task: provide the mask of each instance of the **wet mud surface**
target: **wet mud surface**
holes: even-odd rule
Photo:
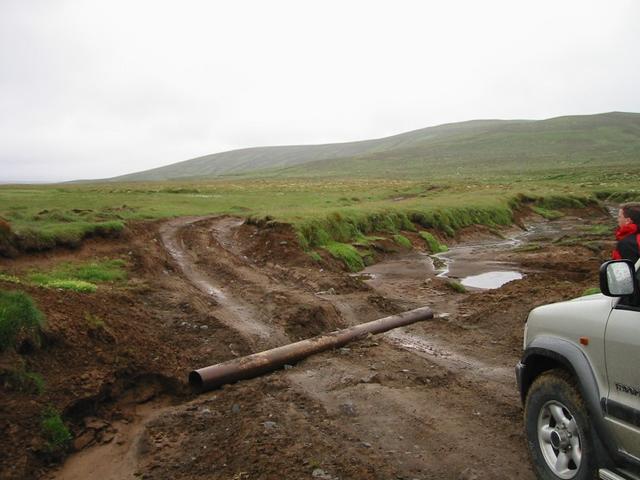
[[[2,366],[21,361],[48,380],[44,398],[3,389],[0,416],[2,436],[1,478],[298,479],[533,479],[522,433],[522,413],[512,368],[520,356],[524,322],[531,307],[571,298],[596,285],[598,264],[609,255],[606,237],[588,236],[583,217],[569,215],[552,223],[537,217],[527,217],[528,230],[506,229],[501,238],[483,228],[469,229],[450,242],[450,252],[433,257],[418,249],[379,256],[377,263],[357,274],[349,274],[323,251],[320,263],[298,249],[291,227],[276,224],[258,228],[232,217],[186,218],[138,226],[124,240],[87,242],[72,258],[122,255],[129,259],[130,279],[126,287],[106,287],[91,296],[33,288],[29,291],[49,317],[52,341],[22,358],[2,358]],[[311,357],[287,369],[196,396],[185,385],[189,370],[421,306],[431,306],[438,317]],[[38,436],[38,413],[46,402],[62,410],[75,438],[68,457],[48,455]],[[469,288],[464,294],[453,290],[447,282],[498,271],[518,272],[523,277],[492,289]],[[3,270],[16,273],[35,265],[54,264],[70,254],[56,253],[1,262]],[[87,311],[103,317],[107,333],[91,334],[83,321]],[[590,213],[588,223],[610,224],[612,219]]]

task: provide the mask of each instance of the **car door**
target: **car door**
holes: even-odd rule
[[[605,333],[605,351],[606,367],[609,389],[605,408],[607,421],[619,443],[620,447],[633,456],[640,459],[640,307],[619,304],[612,311],[608,321]]]

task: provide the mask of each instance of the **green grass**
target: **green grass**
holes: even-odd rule
[[[10,292],[0,290],[0,352],[14,346],[17,339],[23,336],[30,338],[39,344],[40,332],[45,323],[45,318],[41,311],[37,308],[30,296],[25,293],[16,291]]]
[[[465,293],[468,291],[467,290],[464,285],[457,281],[452,279],[447,280],[447,285],[454,291],[458,293]]]
[[[635,188],[629,188],[624,190],[598,190],[594,192],[594,196],[598,199],[604,201],[618,203],[622,203],[640,200],[640,191]]]
[[[283,146],[246,149],[219,153],[141,173],[126,176],[120,181],[130,180],[145,181],[178,178],[192,179],[218,175],[280,179],[287,178],[421,178],[428,172],[431,177],[461,177],[472,178],[476,175],[499,177],[527,176],[536,175],[547,181],[574,183],[575,175],[587,169],[609,170],[613,167],[635,165],[640,157],[640,113],[612,112],[598,115],[567,116],[537,121],[517,121],[485,120],[462,122],[421,129],[380,139],[311,146]],[[202,193],[198,186],[188,185],[169,186],[166,191]],[[363,198],[359,192],[346,191],[339,198],[346,200]]]
[[[406,237],[400,234],[396,234],[392,236],[392,237],[395,243],[402,247],[407,248],[412,248],[412,245],[410,240]]]
[[[97,261],[82,263],[65,262],[59,265],[49,273],[55,278],[62,279],[72,279],[98,283],[107,282],[117,282],[127,280],[127,274],[125,269],[126,265],[125,261],[118,259],[104,259]]]
[[[314,251],[309,251],[308,254],[313,260],[317,262],[321,262],[322,261],[322,257],[321,256],[318,252]]]
[[[48,288],[60,289],[65,290],[70,290],[81,293],[92,293],[97,291],[97,285],[92,283],[80,280],[64,279],[52,279],[43,274],[33,274],[28,277],[32,283]]]
[[[550,211],[590,205],[608,189],[620,195],[640,183],[640,167],[614,165],[604,171],[587,165],[580,169],[561,169],[554,176],[547,172],[494,172],[476,171],[472,174],[431,176],[416,175],[411,178],[390,174],[382,178],[350,176],[314,178],[226,178],[215,180],[184,182],[31,186],[0,186],[0,217],[5,218],[18,235],[17,245],[24,250],[51,248],[58,245],[75,246],[87,235],[116,234],[125,223],[187,215],[206,215],[229,214],[250,217],[262,226],[275,222],[290,223],[296,229],[302,248],[310,250],[335,242],[353,244],[373,235],[391,237],[402,232],[428,229],[452,237],[460,230],[471,225],[484,225],[494,229],[509,225],[513,222],[515,212],[525,204]]]
[[[508,201],[504,199],[501,204],[472,207],[442,207],[425,205],[421,211],[414,208],[403,211],[389,211],[367,213],[362,211],[355,211],[335,212],[324,217],[311,219],[297,224],[300,242],[305,249],[326,245],[332,242],[339,242],[344,243],[358,241],[373,233],[384,233],[392,235],[398,235],[400,231],[416,231],[416,224],[425,228],[433,228],[441,231],[450,236],[454,236],[457,230],[476,224],[481,224],[493,227],[510,225],[513,220],[513,210]],[[475,203],[483,203],[477,199]]]
[[[336,242],[331,242],[323,247],[335,258],[343,262],[346,267],[351,271],[355,272],[364,269],[365,265],[363,258],[355,247],[348,244]]]
[[[37,251],[50,249],[57,246],[78,247],[84,239],[91,236],[107,236],[116,234],[122,231],[125,225],[122,221],[88,222],[80,219],[62,220],[58,217],[54,217],[40,224],[18,227],[15,231],[17,247],[24,251]]]
[[[538,243],[533,243],[525,245],[519,246],[513,249],[514,252],[520,252],[522,253],[539,251],[543,249],[542,245]]]
[[[562,212],[555,210],[550,210],[546,208],[539,206],[531,206],[532,211],[546,219],[551,220],[555,220],[560,218],[564,216]]]
[[[601,293],[601,291],[599,287],[592,287],[587,289],[582,292],[581,296],[586,296]]]
[[[23,282],[16,276],[2,273],[1,273],[0,274],[0,281],[6,282],[8,283],[19,284]]]
[[[582,237],[568,237],[566,238],[562,238],[555,241],[554,240],[554,244],[562,246],[569,246],[574,247],[576,246],[583,247],[592,251],[595,253],[599,253],[603,248],[603,244],[601,240],[586,240]]]
[[[347,243],[371,234],[393,235],[419,227],[452,236],[468,225],[481,224],[492,228],[511,224],[514,212],[525,200],[548,216],[560,211],[592,205],[596,199],[617,202],[640,199],[640,114],[613,112],[608,114],[555,118],[542,121],[478,121],[439,126],[372,141],[311,147],[259,148],[216,155],[213,164],[204,159],[156,171],[149,178],[160,179],[187,174],[185,180],[49,185],[0,185],[0,217],[8,222],[1,228],[0,255],[12,255],[7,241],[23,252],[63,246],[75,247],[89,235],[117,235],[127,222],[191,215],[230,214],[289,223],[297,229],[302,246],[308,250],[334,242]],[[207,174],[226,174],[222,177],[205,179]],[[252,174],[242,170],[245,166],[256,169]]]
[[[358,211],[347,211],[343,212],[334,212],[320,218],[316,218],[297,224],[301,244],[306,248],[328,245],[334,242],[369,241],[368,234],[373,233],[385,233],[393,235],[397,235],[400,230],[414,231],[415,227],[405,213],[391,211],[366,213]]]
[[[123,260],[117,259],[104,259],[99,261],[87,262],[65,262],[48,271],[35,271],[28,274],[26,278],[29,283],[49,288],[67,289],[83,293],[91,293],[97,290],[97,283],[111,283],[123,281],[127,279],[127,274],[125,268],[126,264]]]
[[[613,226],[603,225],[586,225],[581,229],[587,234],[601,236],[607,235],[609,236],[613,236],[614,230]]]
[[[66,450],[69,447],[72,437],[71,433],[64,423],[59,413],[51,407],[46,407],[42,413],[41,426],[42,435],[46,443],[46,449],[50,452],[58,452]]]
[[[551,210],[565,208],[573,208],[580,209],[595,204],[596,200],[593,198],[576,195],[549,195],[544,197],[538,198],[536,202],[538,206],[548,210]]]
[[[445,245],[440,243],[436,237],[430,233],[425,231],[420,231],[419,236],[424,239],[430,252],[434,254],[440,253],[448,251],[448,247]]]

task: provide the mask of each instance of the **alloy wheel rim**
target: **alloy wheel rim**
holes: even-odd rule
[[[582,443],[577,423],[574,416],[566,406],[556,400],[545,403],[539,413],[537,425],[538,442],[545,461],[551,472],[559,478],[565,480],[574,478],[578,473],[582,460]]]

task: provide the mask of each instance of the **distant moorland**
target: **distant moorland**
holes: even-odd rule
[[[0,252],[43,250],[59,245],[76,246],[87,236],[117,234],[128,222],[186,215],[230,214],[262,221],[274,220],[293,224],[303,248],[310,249],[336,242],[361,242],[369,233],[426,229],[448,237],[470,224],[505,225],[512,223],[515,211],[525,205],[550,219],[558,216],[565,207],[580,207],[603,201],[615,202],[640,198],[640,114],[611,113],[602,115],[567,117],[541,121],[475,121],[430,128],[383,139],[347,144],[307,147],[274,147],[222,153],[108,181],[32,186],[0,186],[0,245]],[[177,176],[190,177],[177,180],[160,180]],[[241,159],[238,163],[234,171],[232,158]],[[217,172],[226,175],[209,177]]]
[[[478,120],[448,124],[418,130],[380,139],[326,145],[259,147],[218,153],[154,169],[113,178],[108,181],[191,180],[230,176],[286,178],[291,177],[351,177],[386,178],[390,175],[405,178],[425,177],[431,175],[455,175],[482,172],[504,172],[517,173],[546,170],[618,166],[640,164],[640,113],[612,112],[598,115],[568,116],[537,121],[517,120]]]

